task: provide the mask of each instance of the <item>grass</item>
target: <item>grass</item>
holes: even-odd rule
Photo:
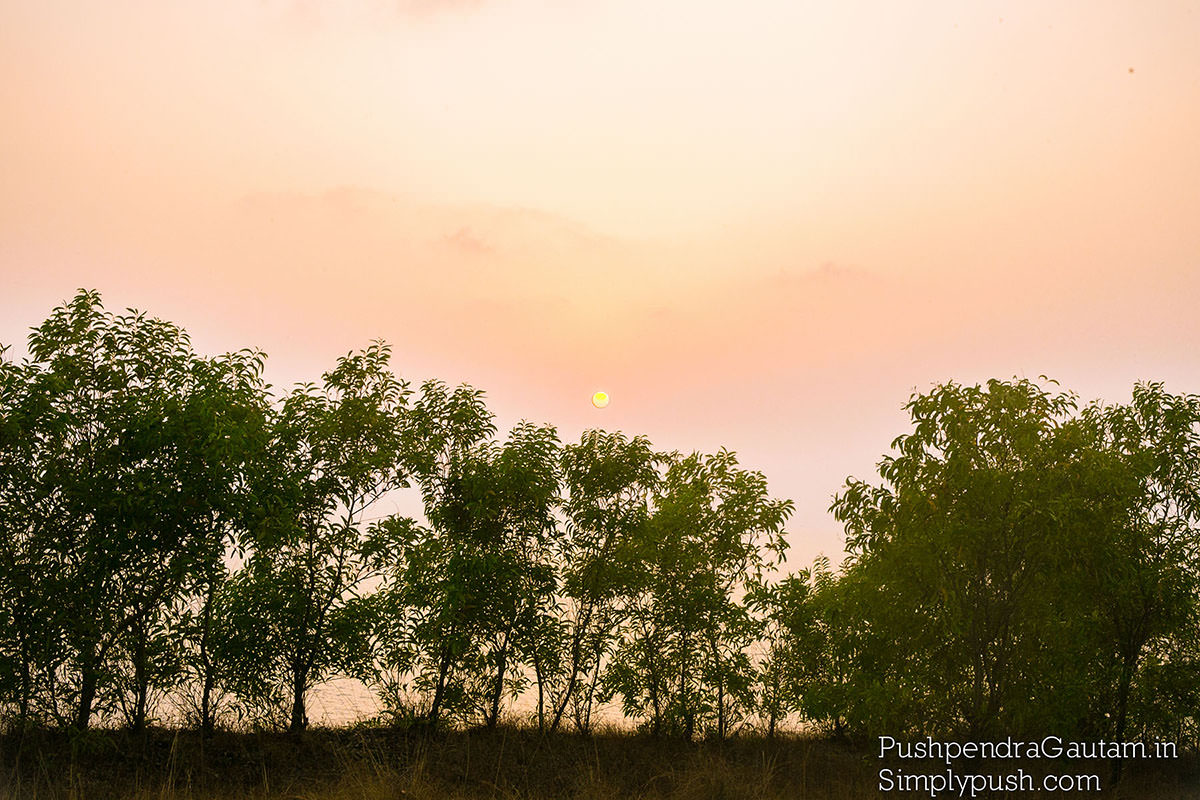
[[[451,731],[433,736],[376,729],[317,729],[303,735],[219,733],[207,741],[191,731],[152,730],[139,737],[122,731],[101,730],[74,737],[62,731],[0,737],[0,798],[184,800],[260,799],[265,800],[443,800],[519,800],[643,798],[647,800],[798,800],[809,797],[848,800],[889,796],[877,789],[881,762],[864,749],[816,738],[743,738],[722,742],[691,742],[652,738],[614,730],[587,737],[567,733],[543,738],[534,730],[504,726],[496,730]],[[1133,766],[1119,785],[1106,789],[1101,796],[1112,798],[1200,799],[1200,763],[1192,756],[1150,771],[1151,762]],[[1008,764],[978,771],[1012,772],[1020,765],[1030,772],[1096,772],[1108,783],[1107,764]],[[945,772],[942,763],[921,767],[908,762],[903,768],[910,771]]]

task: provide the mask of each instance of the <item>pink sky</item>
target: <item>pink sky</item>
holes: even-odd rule
[[[910,392],[941,381],[1048,374],[1087,398],[1125,399],[1135,379],[1164,380],[1170,390],[1200,392],[1200,9],[1190,2],[931,3],[460,2],[6,2],[0,8],[0,340],[21,352],[26,331],[82,285],[101,290],[110,309],[134,306],[183,324],[206,353],[255,345],[270,353],[268,378],[278,386],[316,378],[338,355],[380,336],[394,344],[397,371],[415,382],[430,376],[483,387],[504,428],[523,418],[555,424],[568,441],[590,426],[647,434],[660,448],[737,450],[744,465],[765,471],[775,494],[795,499],[792,566],[841,550],[840,529],[825,510],[847,474],[866,477],[907,420],[900,409]],[[601,387],[614,399],[602,412],[587,401]]]

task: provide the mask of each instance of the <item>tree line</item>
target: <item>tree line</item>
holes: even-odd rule
[[[302,731],[312,690],[337,675],[359,678],[378,696],[384,717],[406,725],[498,724],[517,702],[538,729],[591,731],[602,704],[617,703],[629,721],[656,735],[725,737],[798,720],[844,736],[968,733],[977,737],[1028,734],[1196,739],[1200,695],[1200,398],[1140,383],[1129,405],[1079,404],[1074,395],[1024,379],[970,387],[949,383],[909,399],[913,427],[879,463],[879,484],[849,479],[830,509],[846,529],[848,558],[835,570],[826,559],[787,575],[785,526],[793,503],[771,497],[763,474],[742,468],[733,453],[659,453],[645,437],[593,430],[566,444],[551,426],[523,422],[501,437],[479,390],[429,380],[416,389],[392,373],[389,348],[379,341],[341,358],[321,379],[276,396],[263,379],[264,354],[254,350],[201,357],[178,326],[136,312],[108,313],[95,292],[82,291],[31,332],[26,360],[0,359],[0,725],[87,727],[99,721],[143,729],[169,704],[202,731],[230,721]],[[421,492],[424,518],[373,515],[383,497],[404,488]]]

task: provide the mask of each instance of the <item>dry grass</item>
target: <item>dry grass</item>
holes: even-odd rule
[[[614,731],[588,737],[564,734],[543,738],[535,731],[509,727],[493,731],[461,731],[429,736],[374,729],[316,730],[299,737],[269,734],[220,734],[206,742],[190,732],[152,731],[142,738],[116,731],[95,731],[74,739],[58,732],[0,739],[0,798],[50,800],[124,798],[143,800],[223,800],[227,798],[365,800],[519,800],[643,798],[649,800],[797,800],[812,798],[839,800],[885,796],[877,788],[878,761],[872,754],[841,744],[809,738],[741,739],[719,743],[655,739]],[[1155,772],[1135,769],[1104,797],[1173,799],[1200,798],[1200,766],[1194,758],[1171,763],[1169,769]],[[1106,774],[1103,765],[1080,770]]]

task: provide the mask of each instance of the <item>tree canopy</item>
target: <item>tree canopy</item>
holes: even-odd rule
[[[808,607],[791,633],[803,670],[794,683],[799,705],[814,717],[868,732],[962,733],[977,737],[1054,731],[1094,737],[1163,734],[1162,721],[1195,725],[1195,707],[1183,710],[1185,691],[1165,677],[1196,676],[1197,562],[1196,465],[1200,450],[1200,398],[1168,395],[1159,384],[1137,385],[1130,405],[1091,404],[1080,410],[1075,397],[1024,379],[970,387],[949,383],[909,400],[913,432],[900,436],[879,466],[880,485],[851,479],[831,507],[846,528],[850,556],[840,577],[801,594],[800,605]],[[850,673],[827,674],[809,656],[816,636]],[[1162,680],[1176,713],[1164,715],[1144,689]]]
[[[909,734],[981,738],[1047,734],[1111,740],[1156,737],[1195,742],[1200,726],[1200,398],[1143,382],[1124,404],[1087,403],[1046,379],[941,384],[908,399],[911,428],[896,438],[872,481],[849,478],[830,508],[845,528],[847,559],[786,572],[787,531],[794,505],[771,495],[765,475],[741,466],[734,452],[658,452],[645,437],[595,430],[563,443],[555,427],[522,421],[501,437],[482,391],[429,379],[416,392],[392,370],[390,348],[380,341],[341,357],[319,380],[275,395],[263,380],[264,355],[254,350],[201,357],[179,327],[139,312],[112,314],[86,290],[52,313],[29,337],[29,357],[17,363],[0,350],[0,725],[126,724],[136,731],[165,716],[211,731],[223,722],[304,731],[313,690],[336,677],[356,677],[377,693],[384,718],[395,724],[496,726],[505,715],[522,715],[545,732],[568,726],[590,733],[603,706],[656,735],[728,737],[754,727],[773,734],[789,720],[847,737]],[[404,491],[419,494],[423,515],[386,514],[389,500]]]

